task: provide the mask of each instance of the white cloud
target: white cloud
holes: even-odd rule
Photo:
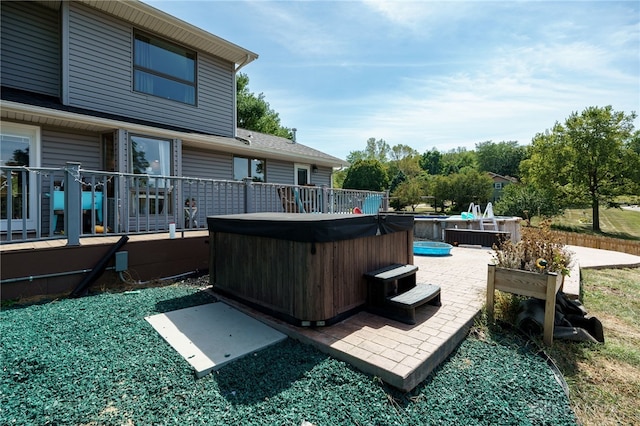
[[[449,2],[415,1],[367,0],[363,0],[363,4],[368,8],[386,19],[393,24],[409,30],[417,34],[429,34],[435,32],[435,27],[448,26],[456,22],[467,18],[471,10],[475,9],[475,4],[472,2],[459,2],[455,1]]]
[[[592,2],[378,1],[314,1],[202,2],[196,10],[196,22],[204,15],[224,19],[216,24],[200,26],[215,34],[224,27],[229,39],[260,53],[260,59],[242,71],[250,76],[250,90],[263,94],[287,127],[297,127],[300,142],[343,158],[351,151],[362,149],[369,137],[386,139],[390,144],[404,143],[422,152],[427,149],[449,150],[462,145],[472,150],[476,142],[514,140],[526,145],[535,134],[587,107],[611,105],[618,111],[640,110],[640,13],[637,2]],[[189,2],[169,2],[189,23],[193,21],[185,12]]]
[[[497,49],[481,68],[448,75],[425,75],[421,77],[405,78],[401,89],[379,90],[372,95],[323,104],[309,98],[300,118],[309,113],[314,117],[308,133],[303,127],[299,132],[301,143],[309,142],[319,149],[344,158],[351,151],[363,148],[366,140],[371,137],[384,139],[391,144],[407,144],[421,152],[435,147],[443,152],[463,145],[472,150],[476,143],[488,140],[498,141],[515,140],[522,144],[528,144],[536,133],[550,129],[556,121],[563,121],[572,113],[593,105],[602,106],[612,104],[615,109],[630,112],[638,109],[628,97],[623,97],[632,104],[615,105],[621,91],[631,90],[638,94],[638,76],[623,72],[614,66],[618,53],[582,41],[566,45],[557,44],[549,45],[539,44],[512,49]]]
[[[310,57],[332,55],[338,54],[346,49],[346,43],[335,35],[328,26],[312,14],[309,14],[307,8],[311,3],[255,1],[250,3],[251,11],[261,17],[253,21],[253,25],[261,26],[260,34],[271,39],[282,48],[302,57]]]

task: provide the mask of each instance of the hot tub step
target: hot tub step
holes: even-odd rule
[[[441,306],[440,293],[440,286],[429,284],[421,284],[403,293],[386,298],[386,302],[395,319],[408,324],[415,324],[415,310],[417,307],[427,303],[436,306]]]
[[[418,267],[414,265],[396,264],[364,274],[368,284],[367,291],[367,308],[370,312],[409,324],[415,324],[415,308],[425,303],[440,306],[440,287],[436,285],[416,285],[416,274]]]
[[[396,306],[408,308],[414,308],[426,303],[430,303],[436,306],[440,306],[440,286],[429,284],[420,284],[410,290],[394,296],[387,297],[387,303],[389,303]]]

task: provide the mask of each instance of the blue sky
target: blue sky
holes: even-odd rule
[[[155,7],[258,54],[259,58],[241,70],[250,77],[249,89],[256,94],[261,93],[279,115],[283,126],[297,128],[297,141],[343,159],[349,152],[364,149],[367,138],[385,139],[390,145],[405,144],[421,152],[435,148],[442,152],[461,147],[474,150],[476,142],[514,140],[526,146],[533,136],[587,107],[612,105],[616,111],[640,112],[640,1],[555,2],[419,1],[197,1],[145,1]]]

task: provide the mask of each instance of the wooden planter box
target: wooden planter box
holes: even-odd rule
[[[504,268],[500,268],[490,264],[488,268],[487,293],[486,302],[488,315],[492,318],[494,314],[494,296],[495,290],[499,290],[513,294],[536,298],[545,301],[544,331],[543,340],[546,345],[551,345],[553,341],[553,333],[555,314],[555,301],[557,292],[561,289],[563,281],[562,276],[555,273],[541,274],[533,272]]]

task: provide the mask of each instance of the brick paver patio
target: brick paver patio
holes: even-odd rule
[[[485,301],[487,266],[491,259],[490,249],[453,247],[451,256],[441,257],[414,256],[414,264],[418,266],[417,282],[441,286],[442,307],[424,305],[416,309],[416,325],[409,325],[365,312],[361,312],[331,326],[315,328],[304,328],[291,325],[254,310],[234,301],[222,298],[226,302],[250,314],[283,332],[291,337],[312,345],[338,359],[348,362],[362,371],[378,377],[397,388],[408,391],[424,380],[463,340]]]

